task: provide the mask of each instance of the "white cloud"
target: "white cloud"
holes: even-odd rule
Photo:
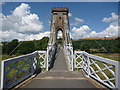
[[[50,32],[48,31],[45,32],[37,34],[32,34],[26,37],[28,38],[25,40],[33,40],[36,39],[34,40],[39,40],[46,36],[47,37],[51,36],[50,35]]]
[[[16,7],[14,11],[12,12],[14,16],[19,16],[20,17],[25,16],[30,14],[30,6],[28,4],[22,3],[20,6]]]
[[[62,31],[58,31],[57,39],[62,38]]]
[[[76,26],[82,23],[84,23],[84,20],[79,18],[74,18],[74,23],[73,23],[70,25]]]
[[[7,31],[1,32],[0,30],[0,34],[2,34],[2,41],[10,41],[14,39],[20,39],[18,40],[22,41],[35,40],[33,39],[38,40],[39,40],[46,36],[49,37],[50,35],[49,36],[50,32],[46,32],[35,34],[29,34],[31,35],[19,33],[12,31]]]
[[[113,25],[111,25],[108,27],[103,31],[99,33],[100,35],[105,36],[111,37],[116,36],[118,36],[118,26],[114,25],[116,26]]]
[[[73,26],[72,33],[72,38],[83,38],[98,37],[117,37],[119,32],[118,29],[119,27],[120,29],[120,26],[118,26],[118,15],[114,14],[116,13],[111,13],[112,17],[106,18],[106,17],[101,21],[106,22],[110,22],[109,26],[104,30],[100,32],[96,32],[96,31],[91,29],[89,26],[85,25],[82,26],[78,28],[74,27]]]
[[[72,13],[68,13],[68,16],[71,17],[72,17]]]
[[[101,21],[106,22],[110,22],[118,20],[118,15],[115,13],[111,13],[111,17],[107,17],[103,18],[103,20]]]
[[[51,21],[49,19],[48,24],[51,25]]]
[[[77,22],[82,22],[80,23],[84,22],[84,20],[79,18],[75,18],[76,23]]]
[[[86,37],[87,33],[88,35],[91,29],[88,27],[90,26],[84,25],[78,28],[74,27],[73,26],[72,33],[73,31],[72,36],[73,38],[77,38]]]
[[[114,25],[111,25],[104,30],[100,32],[97,32],[91,29],[86,25],[85,25],[83,26],[82,26],[79,28],[74,27],[72,30],[73,34],[72,32],[72,38],[76,39],[83,38],[97,37],[115,37],[116,36],[117,38],[118,34],[118,26]],[[120,28],[120,27],[119,26],[119,28]]]
[[[3,26],[2,27],[3,31],[7,31],[12,30],[16,32],[27,34],[28,32],[29,34],[32,33],[30,34],[37,33],[38,33],[43,30],[43,24],[39,19],[39,17],[35,14],[30,13],[30,9],[29,11],[30,8],[28,4],[23,3],[18,7],[16,7],[14,11],[13,11],[11,15],[4,16],[2,19],[3,19],[2,22]]]
[[[2,15],[2,21],[1,19],[2,25],[2,32],[0,32],[0,33],[4,34],[2,36],[2,41],[9,41],[15,38],[22,40],[26,39],[28,40],[32,40],[32,38],[35,39],[34,37],[37,36],[36,40],[38,37],[38,35],[40,35],[39,38],[43,37],[44,34],[45,36],[47,32],[43,33],[40,34],[41,31],[43,31],[43,24],[40,20],[40,19],[37,14],[31,13],[30,10],[30,6],[28,4],[22,3],[21,5],[15,8],[12,12],[12,14],[5,16],[1,14],[0,15],[1,17]]]

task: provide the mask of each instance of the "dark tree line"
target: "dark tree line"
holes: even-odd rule
[[[48,37],[44,37],[40,40],[26,41],[20,41],[20,42],[16,39],[15,39],[10,42],[3,42],[2,45],[3,43],[2,48],[2,53],[4,54],[8,54],[9,55],[13,50],[15,51],[11,54],[27,54],[35,51],[36,50],[46,50],[47,48],[48,43],[49,39]]]
[[[120,40],[120,39],[116,39],[112,40],[113,39],[109,40],[85,40],[73,41],[73,46],[75,50],[80,49],[78,50],[85,51],[86,51],[90,53],[120,53],[120,42],[119,44]]]
[[[120,39],[115,39],[113,40],[84,40],[74,41],[73,39],[72,43],[73,41],[73,46],[74,50],[77,50],[86,51],[90,53],[120,53]],[[2,44],[2,53],[5,54],[9,55],[12,52],[11,56],[13,54],[27,54],[35,51],[36,50],[45,50],[47,49],[48,41],[49,41],[49,37],[44,37],[40,40],[26,41],[20,41],[20,42],[16,39],[15,39],[10,42],[2,42],[3,46]],[[62,39],[58,40],[58,42],[63,42],[60,40]],[[14,52],[11,51],[15,50],[14,51]]]

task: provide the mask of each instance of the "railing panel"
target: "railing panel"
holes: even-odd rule
[[[38,55],[39,59],[38,58],[40,68],[46,68],[47,63],[46,62],[46,51],[38,51]]]
[[[74,59],[73,52],[73,47],[71,46],[64,46],[64,52],[67,58],[67,62],[69,70],[72,71],[73,71],[73,57]]]
[[[120,82],[120,62],[105,58],[94,55],[89,54],[83,51],[75,51],[74,56],[74,61],[75,59],[74,64],[75,66],[73,67],[78,68],[83,68],[83,69],[86,73],[89,76],[95,79],[105,85],[109,87],[110,88],[120,88],[119,84]]]
[[[55,45],[51,45],[50,47],[50,44],[47,48],[47,56],[46,60],[47,58],[46,64],[47,62],[46,67],[46,71],[50,70],[52,68],[54,60],[56,54],[57,46]]]
[[[27,78],[33,75],[36,69],[37,69],[38,63],[38,54],[37,52],[33,52],[33,53],[25,55],[24,55],[17,57],[9,59],[2,61],[1,80],[1,89],[6,88],[10,88],[14,86],[22,81]]]
[[[77,52],[79,51],[75,51],[74,56],[74,68],[83,68],[83,60],[82,62],[83,58],[83,53],[81,51]]]

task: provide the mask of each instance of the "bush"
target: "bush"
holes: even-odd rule
[[[80,50],[89,52],[90,53],[98,53],[96,52],[103,53],[120,53],[120,42],[119,44],[120,40],[120,39],[116,39],[114,40],[83,40],[73,41],[73,44],[74,50],[80,49]],[[96,50],[97,51],[94,50],[95,48]]]
[[[35,51],[35,46],[34,42],[30,41],[26,41],[22,42],[20,46],[18,48],[18,53],[25,54],[31,53],[31,52]]]
[[[16,39],[12,40],[12,41],[7,43],[3,43],[2,49],[2,53],[5,54],[9,54],[16,48],[19,43],[17,39]],[[11,54],[13,54],[17,51],[15,51]]]

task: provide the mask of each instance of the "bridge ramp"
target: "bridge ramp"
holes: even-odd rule
[[[48,72],[42,73],[36,76],[33,80],[28,83],[27,83],[21,88],[96,88],[96,86],[91,83],[83,74],[82,72],[74,71],[72,72],[68,71],[65,58],[64,53],[62,49],[61,49],[58,51],[58,55],[56,55],[56,60],[55,60],[53,68]]]
[[[65,58],[64,54],[63,49],[58,49],[56,55],[56,57],[54,58],[56,58],[52,69],[50,70],[52,71],[57,70],[57,71],[61,70],[66,71],[67,70],[68,72],[68,70]]]

